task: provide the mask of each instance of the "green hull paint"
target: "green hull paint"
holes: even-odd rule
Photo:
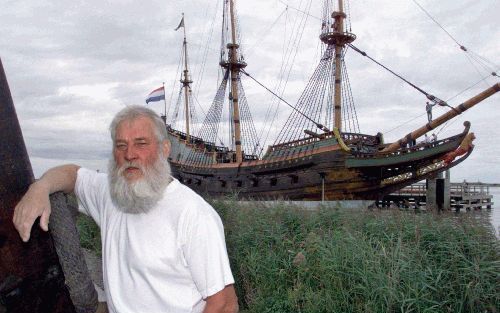
[[[459,145],[455,142],[449,142],[434,147],[409,153],[401,154],[394,154],[387,156],[365,158],[353,157],[346,160],[346,166],[349,168],[372,167],[387,166],[412,162],[424,159],[434,155],[440,155],[447,152],[455,149]]]

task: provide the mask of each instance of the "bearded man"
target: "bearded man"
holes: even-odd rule
[[[113,143],[113,156],[110,161],[107,175],[72,165],[65,165],[48,170],[38,181],[31,185],[28,191],[16,207],[13,221],[23,241],[28,241],[35,219],[40,216],[40,227],[47,232],[51,210],[49,198],[50,193],[59,191],[75,193],[79,201],[79,211],[92,217],[101,228],[103,267],[103,279],[109,312],[131,313],[178,312],[238,312],[238,307],[225,244],[222,222],[213,208],[194,192],[171,177],[168,159],[170,148],[165,125],[158,115],[151,110],[140,106],[130,106],[119,112],[114,118],[110,126]]]

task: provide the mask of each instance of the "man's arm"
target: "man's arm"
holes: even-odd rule
[[[236,293],[233,285],[227,285],[224,289],[213,295],[206,298],[206,305],[203,313],[237,313],[239,309],[238,304]]]
[[[37,181],[31,185],[26,193],[16,206],[14,211],[13,220],[14,225],[23,241],[26,242],[29,240],[32,227],[36,218],[41,217],[40,222],[40,226],[43,230],[48,231],[49,217],[51,213],[51,209],[49,195],[55,192],[62,191],[66,193],[71,193],[74,189],[79,166],[70,164],[57,167],[50,169]]]

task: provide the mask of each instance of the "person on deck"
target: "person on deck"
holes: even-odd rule
[[[170,151],[170,145],[164,123],[156,113],[149,109],[139,106],[130,106],[120,111],[113,119],[110,128],[113,145],[113,155],[109,163],[108,174],[100,173],[73,165],[65,165],[48,170],[39,180],[32,184],[15,209],[13,221],[23,241],[28,241],[35,219],[40,216],[40,227],[47,231],[51,211],[49,194],[58,191],[75,192],[79,203],[79,211],[92,217],[101,228],[104,286],[109,311],[122,313],[179,312],[238,312],[238,304],[226,248],[222,222],[213,208],[193,191],[170,176],[170,166],[167,159]]]
[[[432,120],[432,109],[435,104],[434,103],[426,102],[426,109],[428,121],[430,123]]]
[[[430,143],[430,139],[428,135],[426,134],[425,133],[424,140],[425,145],[426,144]]]

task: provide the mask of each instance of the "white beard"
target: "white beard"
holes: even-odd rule
[[[115,206],[121,211],[125,213],[135,214],[146,213],[152,209],[158,202],[162,198],[164,191],[172,179],[170,175],[171,171],[170,166],[166,158],[160,152],[156,161],[151,166],[145,166],[131,162],[127,162],[118,168],[114,157],[111,157],[108,166],[108,180],[111,198]],[[144,177],[132,182],[127,181],[124,175],[125,169],[131,166],[138,168],[142,173]]]

